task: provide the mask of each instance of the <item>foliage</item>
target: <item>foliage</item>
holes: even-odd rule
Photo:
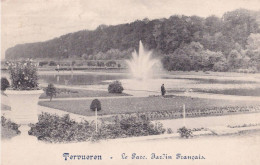
[[[116,62],[114,61],[108,61],[106,64],[107,67],[115,67],[116,66]]]
[[[124,89],[120,81],[113,81],[113,82],[109,84],[108,88],[108,92],[111,93],[122,93]]]
[[[101,109],[101,102],[97,99],[95,99],[91,102],[90,109],[94,111],[97,109],[97,111],[100,111]]]
[[[96,66],[96,63],[93,61],[88,61],[87,64],[89,66]]]
[[[50,97],[50,102],[52,100],[53,96],[56,96],[57,92],[56,87],[52,84],[48,84],[48,86],[45,90],[46,96]]]
[[[173,132],[171,128],[167,128],[167,134],[172,134]]]
[[[161,123],[157,123],[153,124],[148,117],[144,115],[140,116],[132,115],[122,115],[120,116],[116,116],[114,121],[111,123],[105,123],[103,120],[99,127],[98,131],[95,135],[92,140],[109,139],[119,138],[132,137],[140,136],[157,135],[162,134],[166,131]]]
[[[15,62],[7,62],[10,75],[11,83],[11,88],[15,90],[34,90],[38,89],[38,80],[37,69],[37,65],[31,60],[23,60],[25,61]]]
[[[161,123],[154,124],[145,116],[138,117],[133,115],[127,116],[117,116],[115,120],[109,123],[103,121],[99,124],[98,133],[95,132],[95,126],[94,122],[89,123],[88,121],[76,122],[71,119],[69,115],[66,115],[62,117],[45,113],[42,113],[39,117],[39,121],[35,124],[32,125],[29,134],[36,136],[40,140],[51,142],[62,142],[85,141],[89,141],[87,140],[96,141],[102,139],[109,139],[129,137],[137,136],[141,136],[156,135],[163,134],[165,131]]]
[[[11,129],[11,130],[15,131],[16,134],[20,134],[21,133],[18,128],[21,126],[17,124],[12,122],[4,117],[5,116],[1,116],[1,126],[5,128]]]
[[[79,123],[71,119],[69,115],[66,115],[62,117],[56,116],[58,115],[53,115],[46,113],[42,113],[39,117],[39,121],[35,124],[32,125],[30,131],[29,129],[29,134],[35,136],[40,140],[51,142],[62,142],[81,141],[85,141],[90,138],[93,131],[94,131],[94,127],[90,123],[86,121],[80,122]]]
[[[57,66],[56,62],[54,61],[50,61],[49,64],[49,66]]]
[[[39,61],[39,66],[43,66],[48,64],[48,61],[41,61],[40,63]]]
[[[31,54],[35,54],[34,58],[68,58],[72,54],[80,58],[87,60],[99,60],[126,59],[130,57],[134,49],[137,49],[139,41],[142,40],[144,44],[148,49],[152,49],[159,53],[160,58],[167,58],[168,63],[163,62],[166,69],[171,70],[204,70],[202,69],[212,70],[213,65],[220,61],[219,55],[227,61],[229,61],[228,70],[233,70],[237,68],[245,68],[249,65],[253,66],[260,70],[259,54],[254,50],[259,50],[258,41],[260,31],[259,26],[259,14],[245,9],[240,9],[229,12],[226,12],[221,18],[214,16],[210,16],[206,18],[195,16],[173,15],[167,19],[143,20],[137,20],[131,23],[124,24],[113,26],[101,26],[95,30],[91,31],[86,30],[64,35],[58,38],[41,43],[18,45],[6,51],[6,59],[16,59],[17,57],[28,58]],[[231,51],[238,51],[238,58],[249,58],[249,63],[242,63],[238,64]],[[177,58],[178,62],[174,62]],[[254,60],[256,57],[258,61]]]
[[[7,87],[8,88],[10,86],[9,81],[8,82],[7,78],[3,77],[1,79],[1,91],[5,91]]]
[[[181,138],[189,138],[193,136],[192,133],[191,129],[187,129],[186,127],[181,127],[183,128],[179,128],[177,132],[180,134]]]

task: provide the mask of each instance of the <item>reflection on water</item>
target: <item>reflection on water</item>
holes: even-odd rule
[[[113,80],[124,79],[128,77],[124,75],[105,75],[107,74],[102,75],[88,74],[80,75],[76,75],[70,74],[72,75],[40,75],[40,81],[42,81],[46,83],[50,83],[62,85],[89,85],[98,84],[102,84],[106,83],[102,81],[110,80]]]

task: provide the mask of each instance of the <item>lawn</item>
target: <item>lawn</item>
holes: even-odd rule
[[[260,102],[246,101],[242,101],[216,100],[195,98],[185,97],[179,97],[178,96],[171,98],[154,97],[140,98],[125,98],[101,99],[102,109],[99,113],[100,115],[117,114],[140,112],[163,111],[167,111],[182,110],[183,104],[185,104],[187,110],[196,110],[200,109],[201,110],[207,108],[215,107],[219,107],[234,106],[232,107],[241,106],[249,106],[260,105]],[[63,110],[69,112],[86,116],[91,116],[95,113],[89,109],[92,100],[71,100],[69,101],[54,101],[50,102],[48,101],[44,101],[39,102],[40,105],[52,108]]]
[[[57,94],[55,98],[69,98],[86,97],[105,97],[122,96],[130,96],[130,95],[123,93],[119,94],[113,93],[109,93],[108,91],[90,90],[73,89],[57,88]],[[48,98],[44,92],[40,97],[40,98],[44,99]]]
[[[245,89],[239,88],[241,89],[221,89],[223,90],[219,89],[195,89],[193,90],[197,92],[210,93],[218,94],[231,95],[248,96],[260,96],[260,88]]]
[[[227,80],[223,79],[209,78],[177,78],[179,77],[173,79],[184,79],[196,81],[196,84],[255,84],[258,83],[254,81],[250,81],[234,80]]]

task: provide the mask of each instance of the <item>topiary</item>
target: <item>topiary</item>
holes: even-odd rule
[[[54,85],[52,84],[48,84],[48,87],[47,87],[45,92],[47,96],[51,97],[50,98],[50,102],[52,100],[53,96],[56,96],[57,91]]]
[[[90,109],[94,111],[97,109],[98,111],[101,110],[101,102],[97,99],[95,99],[91,102]]]
[[[108,88],[108,92],[111,93],[122,93],[124,89],[120,81],[116,81],[112,82],[111,84],[109,84]]]
[[[10,85],[9,80],[8,82],[7,78],[3,77],[1,79],[1,91],[5,91]]]

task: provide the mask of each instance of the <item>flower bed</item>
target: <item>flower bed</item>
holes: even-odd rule
[[[212,116],[217,116],[231,114],[235,113],[256,112],[260,112],[260,106],[253,106],[241,107],[237,106],[235,107],[219,107],[207,108],[200,110],[191,109],[186,111],[186,117],[193,117]],[[180,110],[176,110],[178,111],[165,111],[147,112],[131,113],[131,114],[139,117],[143,115],[147,116],[150,120],[157,120],[172,119],[183,118],[183,112]],[[131,115],[129,114],[123,114],[119,116],[129,115]]]
[[[227,127],[231,128],[235,128],[248,127],[256,126],[260,126],[260,123],[251,124],[253,123],[251,123],[249,124],[238,125],[232,126],[228,125]]]

